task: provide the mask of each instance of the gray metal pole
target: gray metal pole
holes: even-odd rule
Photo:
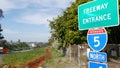
[[[72,53],[71,46],[70,44],[70,61],[72,61],[72,59],[71,56],[72,58]]]
[[[78,68],[81,68],[80,63],[80,45],[78,45]]]

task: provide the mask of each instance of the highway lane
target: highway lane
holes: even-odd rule
[[[0,54],[0,64],[2,64],[2,60],[3,54]]]

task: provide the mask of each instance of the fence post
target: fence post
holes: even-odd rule
[[[80,63],[80,45],[78,45],[78,68],[81,68]]]
[[[72,49],[70,44],[70,60],[71,62],[72,60],[72,50],[71,49]]]

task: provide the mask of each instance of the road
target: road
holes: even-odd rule
[[[3,54],[0,54],[0,63],[1,65],[2,61]]]

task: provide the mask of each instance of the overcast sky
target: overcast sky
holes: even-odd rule
[[[76,1],[74,0],[0,0],[0,7],[4,12],[4,18],[1,20],[0,18],[0,24],[2,24],[2,28],[3,30],[2,34],[3,34],[6,40],[11,41],[9,40],[17,41],[19,39],[22,41],[29,42],[33,41],[33,42],[37,41],[35,42],[47,42],[50,37],[50,33],[49,22],[46,20],[52,20],[53,16],[54,18],[61,14],[62,10],[69,6],[71,1]]]

